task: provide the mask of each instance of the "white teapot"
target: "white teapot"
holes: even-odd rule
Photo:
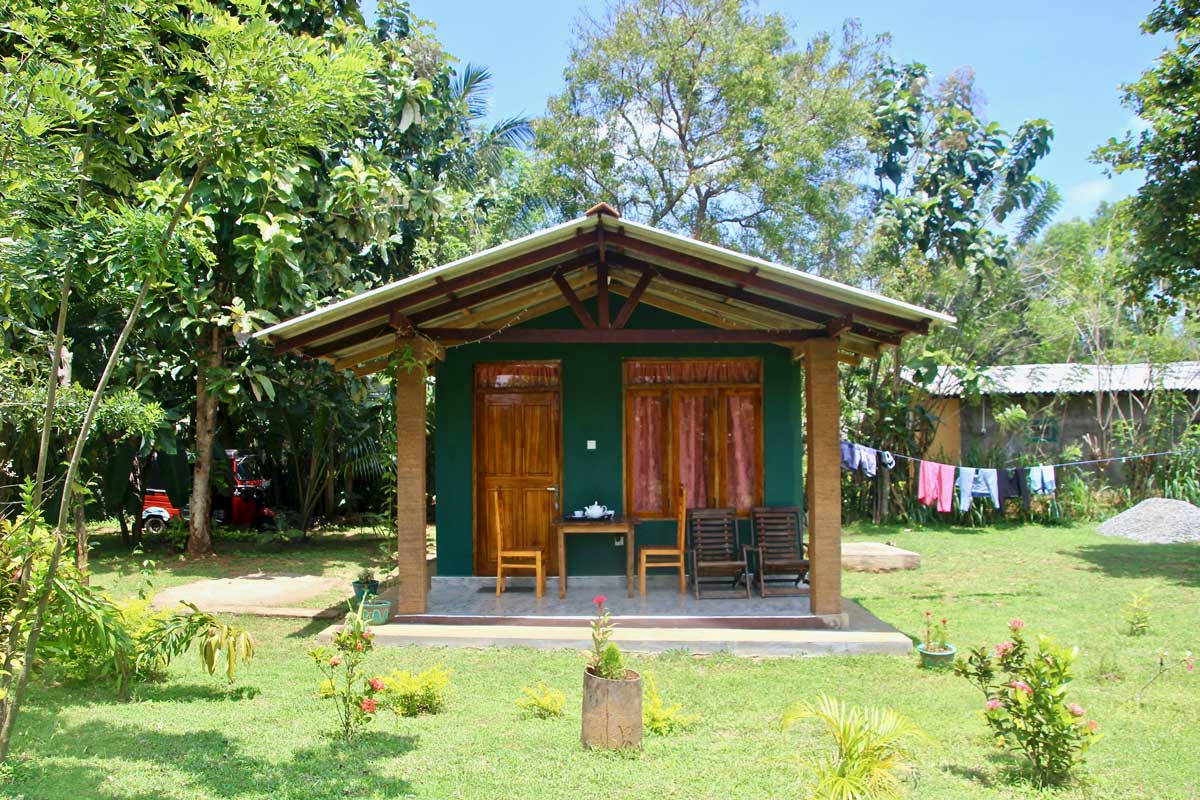
[[[609,511],[607,507],[599,504],[597,500],[592,504],[584,508],[584,513],[587,518],[592,519],[600,519],[608,515]]]

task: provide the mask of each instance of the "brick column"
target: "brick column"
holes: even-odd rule
[[[425,477],[426,473],[426,392],[425,370],[418,365],[409,369],[401,365],[396,374],[395,416],[397,429],[397,489],[396,506],[398,585],[394,598],[393,614],[418,614],[427,612],[427,571],[425,535],[426,519]]]
[[[817,614],[841,614],[841,485],[840,462],[840,409],[838,363],[838,345],[836,339],[817,339],[807,343],[804,362],[805,379],[806,427],[808,474],[807,498],[811,610]]]

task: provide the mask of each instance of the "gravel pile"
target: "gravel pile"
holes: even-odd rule
[[[1160,498],[1150,498],[1102,523],[1097,530],[1103,535],[1121,537],[1141,542],[1159,543],[1200,542],[1200,508],[1184,501]]]

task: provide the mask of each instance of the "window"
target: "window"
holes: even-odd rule
[[[762,485],[761,363],[758,359],[626,360],[625,365],[626,456],[625,465],[626,506],[632,514],[650,519],[674,516],[675,486],[684,485],[690,507],[733,507],[743,514],[761,503]]]

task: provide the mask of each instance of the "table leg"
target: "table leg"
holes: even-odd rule
[[[633,598],[634,569],[635,555],[634,527],[631,523],[626,530],[626,550],[627,562],[626,567],[627,589],[627,597]]]
[[[567,586],[567,572],[565,542],[565,532],[560,525],[557,529],[558,563],[559,573],[559,579],[560,599],[565,599]]]

